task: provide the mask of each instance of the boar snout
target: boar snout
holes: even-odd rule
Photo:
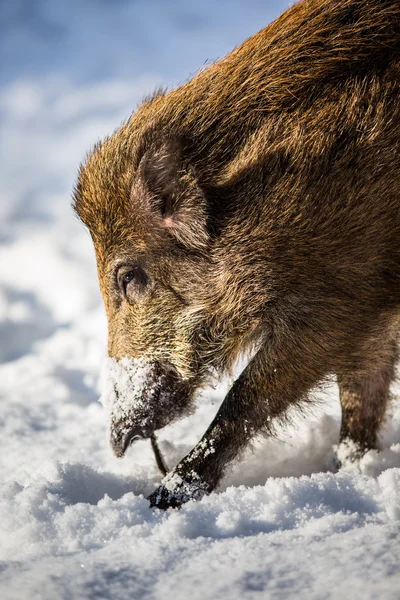
[[[103,392],[101,401],[108,414],[110,443],[114,453],[118,457],[122,457],[131,444],[140,439],[148,439],[154,432],[186,414],[190,405],[191,391],[188,383],[180,380],[176,373],[170,368],[143,358],[135,359],[126,357],[121,359],[108,358],[105,362],[102,375],[103,383]]]
[[[110,443],[115,456],[119,458],[123,456],[128,447],[136,441],[142,439],[144,439],[149,436],[144,434],[142,427],[133,427],[131,430],[123,424],[119,427],[111,424],[110,439]]]

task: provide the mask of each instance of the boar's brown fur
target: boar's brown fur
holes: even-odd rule
[[[109,322],[109,354],[114,358],[144,356],[170,375],[172,400],[183,414],[212,368],[220,372],[230,368],[240,351],[254,346],[255,356],[234,384],[201,442],[172,472],[180,477],[161,487],[151,499],[159,507],[173,506],[214,488],[226,468],[256,433],[270,431],[275,418],[283,418],[287,409],[307,399],[310,390],[333,373],[338,377],[342,407],[341,440],[350,440],[357,455],[377,446],[377,433],[383,421],[396,359],[396,334],[400,309],[400,7],[399,0],[303,0],[230,54],[169,94],[158,93],[144,102],[128,122],[95,149],[81,169],[75,193],[75,209],[91,231],[96,251],[100,283]]]

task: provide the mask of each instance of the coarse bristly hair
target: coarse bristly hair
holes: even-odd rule
[[[173,368],[178,377],[200,387],[209,369],[228,370],[241,350],[255,345],[259,350],[246,376],[233,389],[257,390],[259,416],[281,417],[288,406],[306,400],[310,388],[331,374],[338,375],[344,417],[343,436],[358,436],[361,445],[375,447],[378,426],[382,422],[397,353],[396,337],[400,304],[400,2],[393,0],[304,0],[291,7],[282,16],[226,56],[168,94],[161,90],[147,100],[114,134],[96,146],[82,166],[74,194],[74,208],[91,232],[96,250],[100,283],[108,317],[110,357],[145,356]],[[134,264],[141,283],[131,290],[128,303],[122,300],[115,281],[121,264]]]

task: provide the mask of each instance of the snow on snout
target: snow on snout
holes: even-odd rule
[[[136,438],[148,437],[154,428],[154,416],[155,400],[161,386],[161,377],[154,364],[143,358],[138,359],[124,358],[117,360],[113,358],[109,358],[104,361],[101,376],[101,384],[102,394],[100,400],[106,410],[109,422],[111,444],[115,453],[119,456],[123,455],[130,442]]]

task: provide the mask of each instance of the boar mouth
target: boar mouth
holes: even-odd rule
[[[143,358],[139,359],[125,358],[120,359],[108,358],[103,366],[102,379],[102,386],[103,390],[101,401],[108,414],[111,447],[116,457],[122,457],[130,445],[141,439],[148,439],[154,432],[187,413],[190,402],[189,386],[179,378],[175,372],[157,362],[150,361]]]
[[[140,433],[138,433],[136,428],[134,428],[127,434],[123,440],[122,452],[121,456],[125,453],[128,447],[137,440],[144,439],[143,435]]]
[[[129,432],[120,434],[116,429],[111,429],[110,436],[110,440],[111,446],[115,455],[120,458],[124,455],[129,446],[133,444],[134,442],[145,438],[142,431],[137,427],[133,427]]]

